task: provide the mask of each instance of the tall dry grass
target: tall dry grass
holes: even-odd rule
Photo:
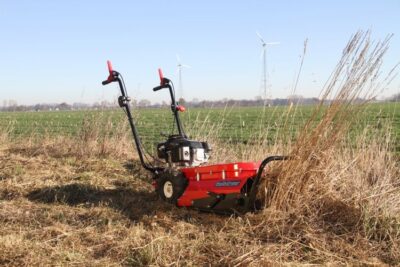
[[[43,154],[51,156],[62,157],[72,156],[82,158],[104,157],[125,158],[136,158],[136,151],[132,144],[133,143],[130,130],[129,125],[126,121],[114,121],[111,116],[103,113],[100,113],[95,116],[83,119],[77,133],[73,135],[60,133],[54,134],[52,130],[38,133],[33,132],[30,136],[25,136],[22,138],[18,138],[13,135],[11,129],[0,129],[0,143],[4,148],[8,148],[20,151],[32,155]]]
[[[4,128],[0,129],[0,149],[6,147],[7,142],[9,141],[10,137],[11,128]]]
[[[370,33],[357,32],[351,39],[343,51],[342,57],[333,73],[323,89],[320,104],[316,107],[311,116],[299,135],[289,154],[291,160],[282,165],[280,174],[276,181],[267,185],[267,205],[280,209],[285,209],[302,203],[314,180],[324,176],[322,169],[332,164],[335,160],[335,155],[346,135],[351,124],[357,119],[360,112],[365,105],[376,93],[376,85],[383,57],[388,48],[389,39],[373,44],[370,39]],[[326,108],[325,106],[328,99],[332,99]],[[321,119],[317,120],[320,115]]]
[[[284,217],[294,216],[307,224],[304,229],[316,229],[321,223],[330,225],[339,233],[357,233],[372,242],[383,242],[388,256],[399,260],[400,252],[400,165],[393,153],[394,142],[390,135],[389,125],[387,131],[377,131],[367,128],[355,137],[349,135],[349,128],[360,120],[366,120],[361,115],[367,103],[393,78],[393,70],[385,77],[380,77],[381,67],[384,55],[388,48],[390,36],[381,42],[374,43],[370,38],[370,32],[358,32],[351,39],[343,51],[342,57],[322,91],[320,104],[315,108],[310,118],[298,135],[296,142],[287,147],[291,160],[282,163],[265,175],[265,185],[260,188],[259,196],[264,199],[266,210],[262,213],[268,226],[269,217],[277,213]]]

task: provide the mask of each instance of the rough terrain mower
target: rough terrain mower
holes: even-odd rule
[[[163,200],[181,207],[191,207],[200,210],[225,213],[229,212],[242,213],[258,209],[260,205],[256,199],[257,192],[264,169],[270,162],[288,159],[284,156],[271,156],[257,162],[240,162],[206,165],[210,156],[211,148],[207,142],[190,140],[185,133],[180,119],[179,112],[183,112],[185,108],[176,102],[173,84],[168,78],[163,77],[161,69],[159,69],[160,85],[153,88],[153,92],[168,88],[171,99],[171,109],[177,129],[177,133],[168,136],[167,141],[157,144],[157,154],[163,166],[154,166],[146,157],[131,111],[129,98],[122,75],[113,69],[110,60],[108,63],[109,77],[101,83],[105,85],[114,82],[118,82],[121,93],[118,99],[119,106],[125,110],[132,132],[141,164],[147,170],[152,173],[154,187],[158,194]]]

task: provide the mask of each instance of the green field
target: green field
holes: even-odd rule
[[[286,116],[288,107],[236,107],[222,108],[190,108],[184,113],[180,113],[187,132],[191,137],[206,136],[211,132],[214,137],[224,142],[234,142],[249,143],[260,135],[273,141],[276,136],[284,131],[293,139],[298,131],[309,117],[314,106],[301,106],[292,111],[290,116]],[[0,128],[9,130],[13,138],[22,139],[31,136],[55,135],[60,136],[75,136],[85,127],[89,125],[108,130],[105,134],[111,134],[119,127],[127,127],[125,114],[119,109],[114,110],[94,111],[6,112],[0,112]],[[387,125],[391,125],[392,141],[394,142],[396,151],[400,151],[400,103],[388,103],[386,104],[371,104],[367,106],[359,118],[353,126],[353,134],[367,126],[371,129],[380,129],[387,132]],[[134,109],[133,113],[141,136],[147,147],[164,139],[159,133],[169,134],[172,130],[173,121],[169,108],[161,109]]]

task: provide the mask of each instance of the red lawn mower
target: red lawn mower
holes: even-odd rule
[[[242,213],[256,210],[260,206],[256,199],[256,194],[264,168],[272,161],[287,160],[286,156],[270,156],[259,162],[238,162],[207,165],[211,150],[207,142],[190,140],[185,133],[178,113],[186,109],[176,102],[173,84],[168,78],[163,77],[161,69],[159,69],[160,85],[153,88],[153,92],[168,88],[171,99],[171,108],[177,129],[177,133],[168,136],[167,141],[157,144],[157,154],[163,166],[155,166],[145,159],[145,152],[137,131],[132,115],[126,88],[122,75],[113,69],[110,60],[108,63],[109,77],[101,83],[105,85],[113,82],[118,82],[121,93],[118,99],[119,106],[125,109],[142,166],[153,174],[153,184],[157,193],[163,200],[181,207],[192,207],[199,210],[227,213]]]

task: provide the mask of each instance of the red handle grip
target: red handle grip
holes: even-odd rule
[[[108,68],[110,74],[112,74],[113,70],[111,61],[109,60],[107,60],[107,64]]]
[[[180,105],[176,106],[176,109],[181,112],[185,112],[186,108],[184,106]]]
[[[161,67],[160,69],[159,67],[158,71],[160,79],[160,84],[161,86],[164,85],[164,77],[162,71]]]
[[[102,84],[105,85],[106,85],[114,81],[114,78],[112,65],[110,60],[107,60],[107,64],[109,73],[109,75],[107,79],[108,80],[103,81]]]

